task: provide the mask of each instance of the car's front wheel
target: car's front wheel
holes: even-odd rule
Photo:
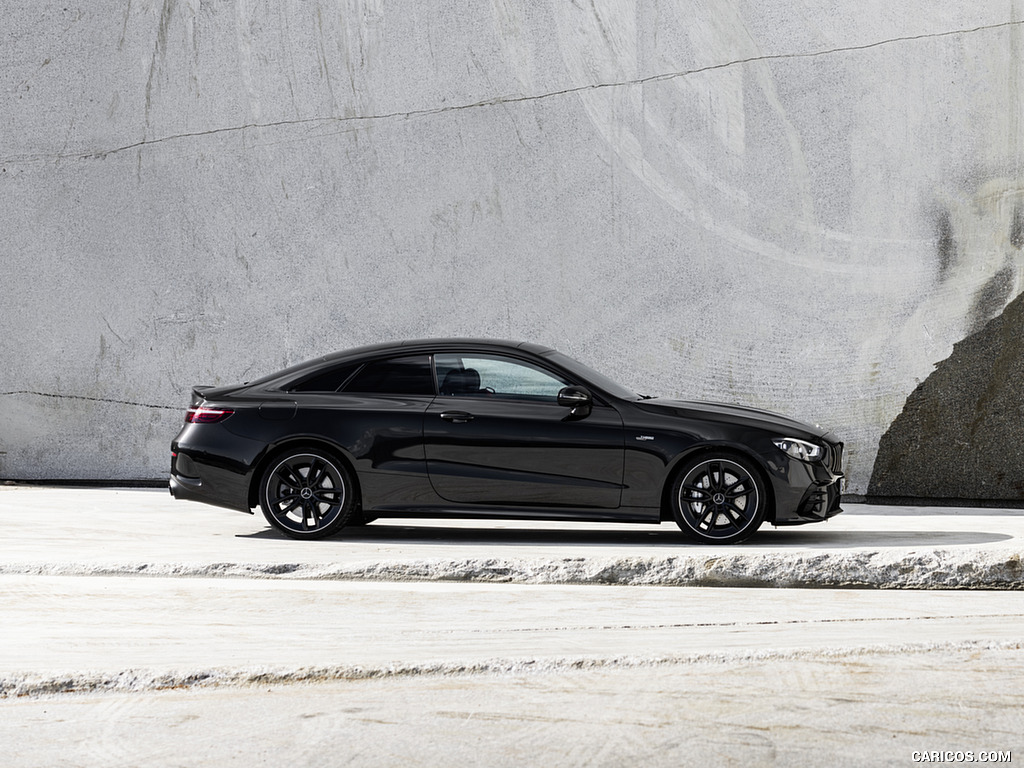
[[[331,535],[346,525],[351,514],[354,502],[353,487],[349,472],[338,460],[322,451],[310,448],[290,451],[271,461],[263,475],[260,484],[260,504],[265,517],[271,525],[289,537],[300,539],[320,539]]]
[[[702,455],[690,461],[678,472],[671,494],[672,512],[677,523],[684,533],[702,542],[718,544],[736,543],[747,538],[757,530],[764,519],[768,500],[764,484],[759,473],[747,459],[730,453],[711,453]]]

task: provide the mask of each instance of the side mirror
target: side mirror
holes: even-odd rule
[[[557,398],[557,403],[561,406],[571,408],[570,416],[582,418],[590,414],[593,400],[591,393],[586,388],[578,386],[567,386],[559,391]]]

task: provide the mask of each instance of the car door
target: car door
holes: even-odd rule
[[[505,354],[464,353],[436,354],[433,360],[440,393],[425,412],[424,441],[429,479],[436,493],[446,500],[462,504],[506,506],[617,508],[620,502],[623,467],[623,426],[617,410],[596,400],[585,416],[557,403],[558,391],[573,383],[562,374]]]

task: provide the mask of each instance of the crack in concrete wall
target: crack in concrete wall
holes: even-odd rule
[[[57,399],[64,399],[97,402],[140,407],[163,410],[181,410],[180,406],[171,406],[143,403],[135,401],[67,394],[49,393],[31,390],[14,390],[12,391],[0,392],[0,397],[26,395]]]
[[[588,84],[539,94],[516,96],[501,96],[464,104],[416,110],[346,117],[334,116],[264,122],[247,123],[243,125],[176,134],[139,141],[113,148],[81,152],[0,157],[0,163],[29,162],[75,159],[103,159],[110,155],[174,141],[256,129],[270,129],[283,127],[332,123],[343,124],[426,117],[466,110],[533,102],[602,89],[628,87],[689,77],[748,64],[797,59],[807,59],[868,50],[894,44],[972,34],[1022,26],[1024,21],[1010,21],[1000,23],[940,32],[890,38],[869,43],[799,53],[783,53],[741,58],[693,69],[663,73],[621,81]],[[150,96],[147,91],[147,110]]]

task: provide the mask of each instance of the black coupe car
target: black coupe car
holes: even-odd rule
[[[843,444],[825,430],[764,411],[733,405],[668,400],[638,395],[559,352],[534,344],[487,340],[453,339],[410,341],[369,346],[318,358],[242,385],[194,387],[184,426],[172,443],[171,492],[174,496],[249,512],[258,504],[271,525],[292,538],[321,538],[380,517],[461,517],[658,523],[673,518],[685,534],[707,543],[735,543],[752,535],[765,520],[777,526],[820,521],[839,513]]]

